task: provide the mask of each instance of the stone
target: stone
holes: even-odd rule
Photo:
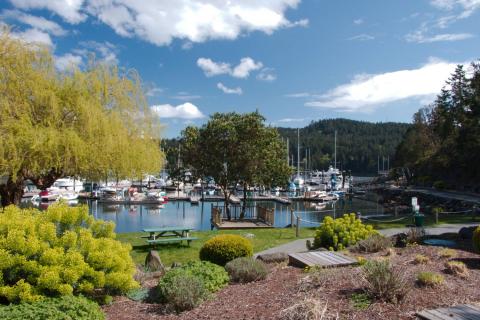
[[[474,226],[472,227],[462,227],[459,231],[459,237],[462,239],[471,239],[473,238],[473,234],[475,230],[478,227]]]
[[[157,251],[153,250],[150,250],[146,257],[145,262],[145,269],[149,271],[150,272],[155,272],[159,271],[164,273],[165,272],[165,268],[163,264]]]
[[[251,233],[247,233],[243,235],[245,236],[243,237],[250,239],[255,238],[255,235]]]
[[[406,247],[408,239],[408,235],[404,233],[400,233],[390,237],[394,246],[397,247]]]

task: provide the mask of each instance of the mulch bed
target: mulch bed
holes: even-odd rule
[[[327,304],[328,319],[414,319],[416,311],[459,304],[480,302],[480,256],[472,252],[468,243],[461,243],[461,248],[456,250],[457,258],[441,258],[438,252],[443,248],[420,245],[393,249],[394,253],[389,256],[393,265],[404,270],[410,289],[404,299],[397,305],[381,302],[374,302],[363,310],[356,309],[351,300],[352,294],[361,293],[364,287],[361,280],[361,267],[336,268],[328,271],[328,279],[323,279],[321,285],[309,282],[309,274],[298,268],[281,266],[271,266],[271,272],[266,280],[243,285],[232,284],[217,293],[214,299],[204,303],[196,309],[178,315],[169,313],[164,305],[138,302],[132,301],[125,297],[116,297],[113,304],[103,308],[109,319],[163,319],[167,320],[182,319],[279,319],[280,311],[307,297],[317,299]],[[421,287],[415,284],[416,275],[422,271],[431,271],[441,273],[445,278],[444,284],[435,288]],[[469,277],[465,279],[445,273],[444,263],[449,260],[463,261],[469,269]],[[413,264],[416,254],[422,254],[430,258],[430,263],[423,265]],[[386,256],[386,252],[371,254],[360,254],[365,258],[374,259]],[[146,286],[154,286],[154,282],[150,281]],[[352,257],[361,255],[352,253]]]

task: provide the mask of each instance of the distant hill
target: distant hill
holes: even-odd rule
[[[316,169],[327,169],[334,161],[334,132],[337,131],[337,167],[346,170],[351,170],[353,174],[376,174],[378,156],[388,158],[391,166],[394,160],[395,150],[407,130],[412,125],[404,123],[375,123],[342,119],[327,119],[313,122],[304,128],[300,128],[300,159],[304,164],[305,154],[305,148],[310,148],[311,168]],[[290,154],[294,159],[294,164],[297,164],[297,129],[279,127],[279,133],[284,139],[289,138]],[[382,166],[382,158],[380,158],[380,166]],[[385,169],[387,165],[385,161]]]

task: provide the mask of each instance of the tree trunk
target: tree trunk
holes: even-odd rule
[[[248,187],[247,183],[243,183],[243,199],[242,208],[240,216],[240,220],[243,220],[245,216],[247,200],[247,187]]]
[[[222,190],[224,194],[225,203],[224,208],[225,206],[225,212],[229,221],[231,221],[231,217],[229,205],[230,193],[228,191],[228,186],[226,189],[222,189]]]
[[[5,207],[12,204],[16,205],[20,204],[20,202],[24,192],[23,187],[23,179],[18,177],[16,181],[13,181],[11,177],[9,177],[6,184],[0,186],[1,207]]]

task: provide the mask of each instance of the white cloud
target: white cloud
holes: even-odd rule
[[[157,85],[151,84],[145,88],[145,95],[149,97],[152,97],[157,96],[164,92],[164,89],[156,86]]]
[[[277,78],[276,74],[274,73],[274,69],[272,68],[264,68],[258,73],[256,78],[259,80],[266,81],[270,82],[276,80]]]
[[[279,29],[307,25],[309,20],[290,21],[284,16],[287,10],[296,8],[301,0],[283,0],[253,1],[235,0],[229,1],[207,0],[198,1],[186,0],[165,1],[97,0],[9,0],[15,7],[27,10],[32,9],[45,9],[54,12],[70,23],[78,23],[84,21],[89,15],[109,26],[119,35],[127,37],[135,36],[157,45],[169,45],[173,39],[187,40],[196,43],[214,39],[235,39],[242,34],[254,31],[259,31],[270,34]]]
[[[62,71],[72,68],[79,67],[82,63],[83,60],[81,56],[72,54],[71,53],[67,53],[64,55],[55,57],[55,64],[56,68]]]
[[[307,119],[301,118],[283,118],[285,119],[281,119],[276,122],[283,123],[300,122],[303,122]]]
[[[70,0],[66,1],[62,0],[9,0],[15,7],[22,9],[44,9],[49,10],[57,14],[63,18],[67,22],[75,24],[83,21],[86,19],[86,15],[81,12],[81,8],[84,0]]]
[[[353,20],[353,23],[356,25],[360,25],[364,23],[364,20],[360,18],[358,19]]]
[[[451,33],[439,34],[428,36],[420,31],[416,31],[406,35],[405,38],[407,42],[426,43],[440,42],[451,41],[459,41],[469,39],[475,36],[469,33]]]
[[[230,63],[222,62],[216,62],[208,58],[202,58],[197,59],[197,66],[201,68],[206,76],[210,77],[218,75],[227,74],[237,78],[248,78],[251,72],[262,68],[263,66],[262,62],[259,61],[257,62],[253,59],[249,57],[242,58],[237,66],[232,67]]]
[[[240,78],[247,78],[250,74],[251,71],[257,70],[263,67],[263,64],[260,62],[255,62],[252,58],[248,57],[246,57],[241,59],[240,63],[233,69],[232,73],[231,73],[233,77]]]
[[[90,52],[95,53],[97,58],[106,63],[113,64],[118,64],[119,60],[117,56],[118,48],[113,44],[107,41],[107,42],[88,41],[84,41],[79,43],[82,49],[78,49],[74,50],[75,54],[86,56]]]
[[[192,95],[187,92],[178,92],[177,95],[172,96],[171,98],[174,99],[186,101],[189,100],[199,99],[202,97],[199,95]]]
[[[155,105],[151,106],[151,110],[160,118],[173,118],[190,119],[190,120],[194,119],[203,118],[204,116],[197,106],[189,102],[176,106],[173,106],[169,104]]]
[[[285,97],[294,98],[305,98],[313,96],[310,93],[306,92],[302,92],[298,93],[286,94]]]
[[[240,87],[234,88],[229,88],[224,85],[220,82],[218,83],[217,84],[217,88],[218,88],[224,92],[224,93],[229,94],[234,94],[241,95],[243,92],[241,88]]]
[[[42,17],[35,16],[27,14],[17,10],[4,10],[0,16],[0,18],[5,19],[11,19],[16,20],[22,23],[30,26],[36,29],[41,31],[46,32],[55,36],[61,36],[67,33],[60,25],[55,22],[46,19]]]
[[[440,9],[450,11],[458,7],[460,7],[463,11],[459,17],[464,18],[468,17],[476,10],[480,8],[480,0],[431,0],[430,3],[434,6]]]
[[[34,44],[38,44],[45,45],[51,47],[53,47],[53,43],[49,34],[35,28],[31,28],[24,31],[16,32],[12,32],[10,35],[15,38],[24,40],[26,42]]]
[[[347,40],[365,41],[374,40],[375,38],[375,37],[368,34],[361,34],[348,38]]]
[[[424,99],[431,96],[438,94],[448,78],[454,70],[457,64],[448,62],[431,59],[428,63],[417,69],[406,70],[402,70],[371,75],[365,74],[358,75],[349,83],[341,85],[321,95],[314,97],[315,99],[306,103],[305,106],[330,108],[345,111],[369,111],[380,105],[410,98]]]
[[[231,73],[231,69],[230,64],[222,62],[215,62],[208,58],[199,58],[197,61],[197,65],[202,69],[207,77],[210,77],[223,74],[229,74]]]

